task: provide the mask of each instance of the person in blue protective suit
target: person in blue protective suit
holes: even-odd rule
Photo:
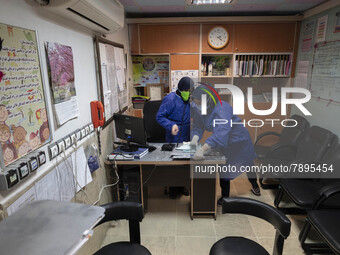
[[[190,89],[193,88],[193,81],[188,77],[184,77],[179,81],[177,90],[165,96],[159,109],[156,115],[156,119],[159,124],[166,130],[166,141],[169,143],[181,143],[184,141],[190,141],[190,105],[189,103]]]
[[[217,203],[222,205],[223,197],[229,197],[230,187],[230,180],[241,174],[241,166],[253,166],[256,155],[252,141],[248,131],[244,126],[240,118],[234,114],[231,105],[224,101],[219,101],[219,99],[209,87],[202,84],[195,89],[192,94],[191,111],[191,116],[193,120],[193,129],[191,133],[192,137],[191,144],[194,145],[201,139],[204,131],[208,131],[213,132],[211,136],[205,140],[204,144],[196,150],[193,160],[197,160],[204,159],[204,154],[210,150],[220,151],[227,158],[227,165],[232,166],[238,170],[238,173],[234,176],[230,173],[220,173],[220,183],[222,196]],[[260,195],[260,189],[257,183],[256,173],[248,173],[247,171],[248,178],[252,186],[252,192],[256,195]],[[202,94],[206,94],[206,103],[207,111],[206,115],[202,115],[201,108]],[[223,124],[213,124],[216,119],[222,120]],[[233,125],[230,124],[232,121]]]
[[[194,83],[192,79],[188,77],[182,77],[178,84],[177,90],[165,96],[159,109],[156,115],[156,119],[159,124],[166,130],[166,139],[167,143],[181,143],[185,141],[190,141],[190,106],[189,102],[190,92],[194,85]],[[189,195],[189,191],[183,187],[169,187],[169,194],[170,198],[176,198],[180,194]],[[166,188],[165,191],[166,194]]]

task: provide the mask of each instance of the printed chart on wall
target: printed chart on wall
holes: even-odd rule
[[[50,84],[52,89],[54,102],[54,111],[55,109],[58,125],[62,125],[68,121],[79,116],[79,110],[76,96],[75,81],[74,73],[73,56],[72,49],[71,47],[55,43],[46,42],[46,48],[48,59]]]
[[[46,109],[38,52],[37,40],[35,31],[8,25],[0,24],[0,118],[0,139],[2,151],[1,161],[5,166],[47,143],[50,139],[50,131]]]
[[[123,109],[128,106],[128,91],[126,87],[126,77],[125,75],[126,65],[124,53],[124,49],[119,47],[114,46],[106,43],[99,43],[100,57],[101,72],[102,86],[103,100],[106,122],[113,116],[113,114]]]
[[[340,41],[331,41],[333,42],[321,43],[317,44],[315,48],[314,58],[313,63],[313,70],[312,72],[310,86],[313,97],[340,102]]]
[[[166,91],[169,85],[169,56],[132,56],[133,70],[133,76],[134,80],[133,82],[134,86],[145,86],[148,84],[159,84],[159,83],[163,84]]]
[[[177,89],[178,83],[179,82],[181,78],[185,77],[189,77],[195,81],[198,81],[198,70],[172,70],[171,73],[171,91],[175,91]]]

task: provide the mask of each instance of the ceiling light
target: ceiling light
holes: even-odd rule
[[[197,5],[204,4],[202,5],[215,4],[229,4],[234,0],[192,0],[191,3],[192,4]]]

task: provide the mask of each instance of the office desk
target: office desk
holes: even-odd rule
[[[152,152],[150,152],[140,159],[136,159],[127,161],[116,161],[117,166],[139,166],[140,182],[141,201],[144,207],[146,197],[144,188],[148,186],[184,186],[191,187],[190,212],[191,219],[195,214],[212,214],[216,219],[216,206],[217,202],[216,191],[216,174],[207,178],[196,179],[192,178],[194,165],[208,165],[225,164],[225,157],[206,157],[204,161],[184,160],[174,160],[170,157],[173,152],[169,151],[161,151],[162,144],[153,144],[157,149]],[[113,164],[113,161],[106,161],[106,164]]]
[[[36,201],[29,204],[7,218],[0,222],[0,240],[1,254],[24,254],[47,255],[74,254],[88,239],[91,235],[90,230],[104,217],[104,208],[100,207],[68,202],[51,201],[47,200],[43,201]]]

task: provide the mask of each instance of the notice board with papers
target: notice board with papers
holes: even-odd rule
[[[104,105],[105,117],[105,122],[104,127],[112,121],[114,113],[121,112],[127,108],[128,104],[128,91],[126,81],[126,58],[124,52],[124,46],[120,44],[98,37],[95,38],[96,45],[97,59],[99,82],[99,92],[101,101]]]

